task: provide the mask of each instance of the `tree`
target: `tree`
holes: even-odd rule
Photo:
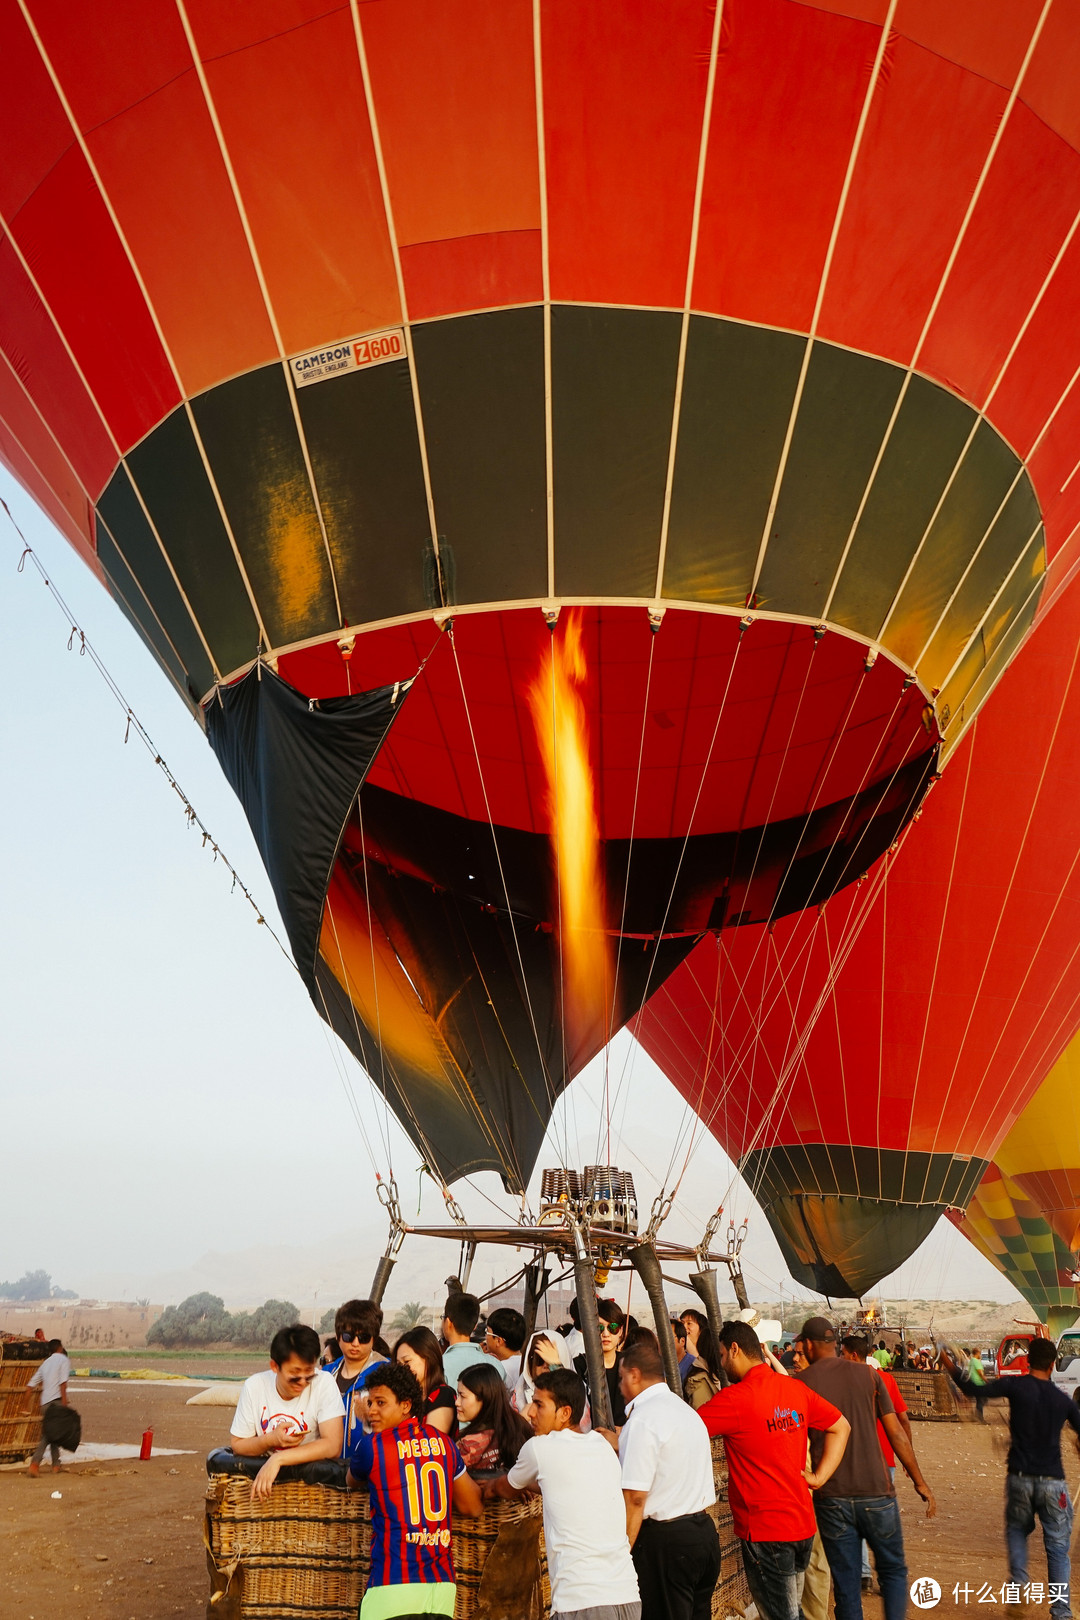
[[[334,1329],[336,1314],[336,1308],[330,1308],[324,1314],[319,1324],[319,1332],[322,1334],[328,1334],[333,1333]]]
[[[416,1326],[425,1325],[428,1312],[426,1308],[418,1302],[407,1302],[400,1307],[390,1325],[392,1331],[402,1333]]]
[[[42,1269],[27,1272],[15,1282],[0,1283],[0,1296],[11,1300],[26,1301],[44,1300],[53,1297],[53,1293],[51,1276]]]
[[[224,1343],[267,1348],[278,1328],[296,1323],[300,1314],[291,1301],[267,1300],[254,1311],[232,1314],[225,1310],[222,1298],[203,1291],[189,1297],[176,1306],[169,1306],[147,1332],[147,1345],[159,1344],[166,1348],[192,1348]]]
[[[279,1328],[298,1322],[299,1311],[293,1302],[271,1299],[251,1313],[242,1313],[233,1318],[233,1342],[247,1346],[266,1348]]]
[[[147,1344],[160,1344],[166,1348],[185,1347],[232,1341],[234,1322],[232,1316],[225,1311],[222,1299],[207,1292],[201,1292],[187,1298],[178,1305],[168,1307],[147,1333]]]

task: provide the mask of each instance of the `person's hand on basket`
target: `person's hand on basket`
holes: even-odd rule
[[[282,1453],[278,1451],[272,1454],[263,1465],[253,1480],[251,1493],[252,1499],[259,1498],[265,1499],[269,1497],[283,1460]]]

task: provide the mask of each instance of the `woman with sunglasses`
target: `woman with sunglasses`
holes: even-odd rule
[[[418,1326],[403,1333],[393,1347],[393,1361],[405,1364],[420,1384],[424,1395],[423,1410],[418,1415],[421,1423],[456,1438],[457,1428],[455,1397],[445,1380],[441,1353],[437,1340],[429,1328]]]
[[[613,1299],[599,1299],[597,1303],[601,1347],[611,1408],[613,1426],[617,1432],[626,1422],[625,1404],[619,1387],[618,1360],[625,1343],[628,1327],[638,1325],[627,1316]],[[589,1387],[587,1357],[583,1354],[574,1359],[574,1369],[585,1383],[589,1393],[593,1424],[599,1422],[596,1405]]]
[[[504,1378],[497,1367],[489,1363],[466,1366],[458,1377],[456,1407],[460,1428],[458,1446],[470,1474],[476,1478],[490,1479],[506,1473],[516,1462],[522,1447],[532,1434],[530,1426],[511,1406]]]
[[[334,1377],[345,1404],[345,1420],[342,1456],[349,1455],[351,1441],[358,1444],[363,1428],[365,1413],[362,1397],[367,1372],[388,1358],[379,1352],[378,1343],[383,1317],[382,1309],[371,1300],[350,1300],[341,1305],[335,1315],[335,1335],[342,1353],[324,1369]]]

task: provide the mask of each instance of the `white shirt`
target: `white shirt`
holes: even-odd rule
[[[344,1417],[344,1404],[334,1376],[319,1370],[303,1394],[291,1399],[284,1399],[277,1393],[277,1375],[271,1368],[248,1377],[242,1387],[230,1433],[239,1438],[255,1438],[271,1430],[280,1430],[287,1434],[300,1434],[304,1441],[317,1440],[321,1423]]]
[[[39,1387],[41,1391],[40,1399],[42,1407],[61,1399],[61,1386],[72,1378],[73,1371],[71,1361],[63,1352],[57,1351],[48,1357],[38,1368],[29,1381],[29,1387]]]
[[[715,1502],[710,1438],[697,1412],[660,1382],[647,1387],[627,1405],[627,1421],[619,1435],[622,1489],[647,1492],[644,1518],[669,1520],[702,1511]]]
[[[583,1336],[580,1329],[572,1328],[565,1338],[567,1348],[571,1361],[578,1356],[585,1354],[585,1345]]]
[[[508,1388],[511,1393],[515,1390],[521,1371],[522,1357],[519,1353],[511,1356],[498,1364]]]
[[[545,1543],[551,1582],[553,1614],[572,1614],[577,1610],[636,1604],[640,1594],[626,1533],[626,1516],[618,1458],[608,1443],[598,1435],[567,1430],[528,1439],[507,1479],[516,1490],[537,1483],[542,1492]]]

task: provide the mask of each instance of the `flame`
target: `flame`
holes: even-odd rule
[[[529,689],[528,699],[547,779],[546,799],[556,862],[559,893],[559,935],[563,984],[564,1025],[573,1045],[590,1036],[607,1040],[612,971],[610,942],[606,929],[605,892],[586,710],[581,694],[588,676],[579,613],[566,613],[561,630],[552,631],[550,664],[539,671]]]

